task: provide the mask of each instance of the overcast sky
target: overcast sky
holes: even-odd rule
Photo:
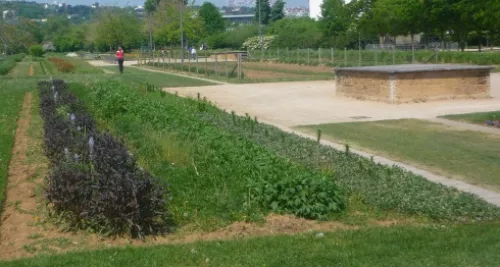
[[[143,5],[144,0],[97,0],[100,4],[105,5],[127,5],[128,2],[131,6]],[[285,0],[287,7],[297,7],[301,6],[306,7],[308,6],[308,0]],[[59,0],[58,3],[64,2],[68,4],[75,5],[80,4],[89,5],[96,2],[96,0]],[[211,0],[208,2],[211,2],[218,6],[227,5],[228,0]],[[43,0],[35,0],[36,2],[45,3],[53,3],[53,1]],[[195,0],[195,4],[201,4],[207,1],[201,0]]]

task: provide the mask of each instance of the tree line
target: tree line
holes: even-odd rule
[[[378,43],[381,36],[392,38],[402,35],[413,36],[419,34],[421,42],[457,42],[462,49],[469,45],[500,45],[500,0],[353,0],[347,3],[343,0],[325,0],[321,7],[321,17],[315,20],[308,17],[292,18],[284,16],[284,1],[278,0],[272,7],[267,0],[256,0],[253,23],[249,25],[233,25],[224,20],[218,8],[207,1],[199,7],[185,0],[145,0],[145,14],[140,16],[131,8],[99,7],[92,10],[87,21],[74,22],[65,15],[51,14],[44,23],[38,23],[22,18],[13,23],[0,21],[0,40],[10,53],[27,49],[30,44],[52,42],[57,51],[75,51],[79,50],[106,51],[112,50],[119,46],[129,49],[143,47],[179,46],[182,37],[186,46],[206,43],[212,48],[224,48],[241,49],[244,42],[250,38],[260,34],[272,37],[271,47],[306,48],[329,47],[344,49],[362,48],[369,43]]]

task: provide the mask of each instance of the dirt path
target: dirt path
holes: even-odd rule
[[[413,103],[397,105],[371,101],[363,101],[335,96],[335,81],[316,81],[250,84],[234,84],[200,87],[166,88],[168,92],[177,92],[184,96],[196,96],[198,92],[212,101],[216,102],[219,107],[228,110],[233,110],[243,113],[248,113],[271,122],[287,126],[327,123],[359,121],[365,121],[409,118],[428,119],[443,115],[450,114],[500,110],[500,74],[492,74],[491,89],[492,99],[437,101],[422,103]]]
[[[34,74],[34,70],[33,63],[30,63],[28,70],[28,76],[33,76]]]
[[[0,258],[9,258],[19,246],[24,243],[30,233],[26,228],[29,228],[28,223],[33,222],[34,218],[31,214],[34,212],[37,206],[35,198],[35,192],[36,184],[28,180],[33,174],[34,170],[25,164],[26,155],[29,145],[28,131],[31,119],[31,115],[32,93],[26,93],[20,116],[19,115],[18,124],[15,136],[15,141],[9,168],[6,195],[6,203],[0,227]]]
[[[500,129],[498,128],[491,127],[475,124],[457,121],[440,118],[435,118],[431,119],[427,119],[430,121],[447,125],[457,129],[464,130],[476,131],[485,133],[489,134],[500,135]]]

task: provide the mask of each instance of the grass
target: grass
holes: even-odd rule
[[[25,60],[21,62],[18,62],[14,68],[8,73],[8,76],[15,77],[19,77],[28,76],[29,71],[29,67],[31,63],[31,62]]]
[[[456,114],[441,116],[441,118],[471,123],[484,125],[488,120],[500,120],[500,109],[499,111],[485,112],[474,113],[460,114]]]
[[[136,67],[125,67],[124,74],[119,74],[117,65],[116,67],[103,67],[106,71],[111,73],[106,76],[109,80],[114,80],[128,84],[142,85],[146,83],[154,84],[160,87],[177,87],[198,86],[215,85],[213,83],[206,81],[195,79],[188,78],[166,73],[149,71],[140,69]]]
[[[500,142],[500,136],[490,135],[479,132],[455,130],[441,124],[411,119],[403,120],[330,124],[297,127],[298,129],[315,134],[317,129],[321,129],[323,136],[328,139],[344,142],[356,147],[361,147],[395,159],[415,164],[446,175],[463,179],[471,183],[485,186],[500,191],[500,180],[498,175],[500,171]]]
[[[4,197],[4,193],[6,186],[7,176],[9,163],[14,142],[15,132],[17,125],[17,120],[23,101],[24,93],[35,88],[35,80],[0,79],[0,99],[2,104],[0,106],[0,187],[0,203],[3,203]]]
[[[191,244],[138,247],[112,248],[100,251],[84,251],[52,256],[46,255],[0,263],[4,267],[49,266],[53,267],[122,266],[148,267],[153,266],[213,266],[228,267],[251,266],[286,266],[290,267],[315,266],[459,266],[497,266],[500,261],[500,228],[498,224],[479,224],[473,225],[414,227],[372,228],[360,230],[343,231],[320,234],[309,233],[292,236],[281,236],[249,238],[226,241],[197,242]]]

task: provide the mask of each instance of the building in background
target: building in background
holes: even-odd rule
[[[292,8],[286,8],[284,9],[284,13],[286,17],[300,17],[309,16],[309,9],[305,7],[294,7]]]

